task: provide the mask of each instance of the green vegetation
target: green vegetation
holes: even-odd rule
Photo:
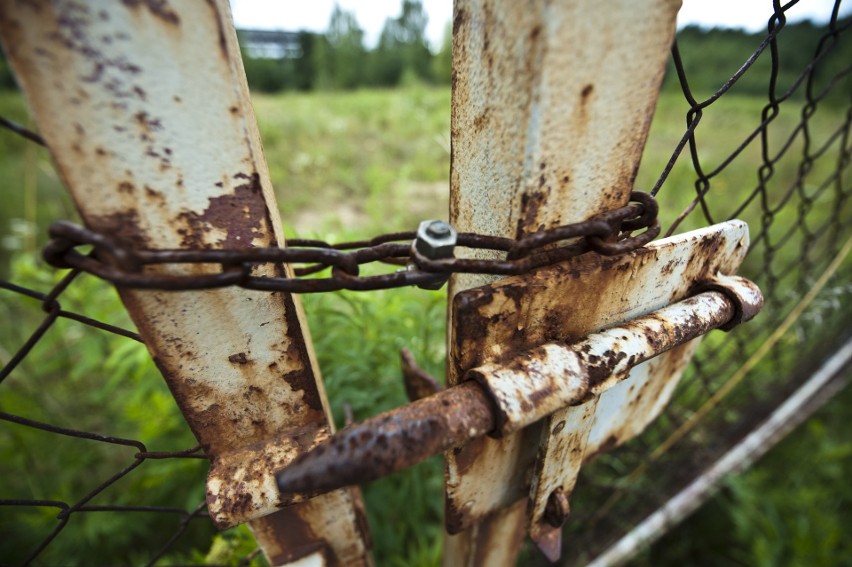
[[[804,565],[816,567],[847,566],[852,558],[852,544],[846,535],[852,492],[848,479],[852,450],[852,427],[848,418],[852,402],[852,388],[847,388],[838,397],[771,451],[749,471],[726,479],[719,494],[684,523],[670,532],[633,562],[636,567],[664,565],[684,565],[707,566],[732,565],[753,566]]]
[[[723,80],[733,75],[764,39],[765,34],[745,34],[737,30],[713,29],[707,30],[696,27],[686,27],[678,32],[678,45],[693,95],[700,101],[710,96],[721,86]],[[825,30],[805,20],[799,23],[786,25],[779,33],[777,45],[779,65],[776,87],[776,93],[779,98],[792,87],[799,76],[812,60],[820,39]],[[736,93],[766,97],[771,69],[770,49],[766,49],[755,62],[750,70],[737,82],[732,91]],[[852,47],[847,40],[819,63],[815,93],[820,91],[825,81],[847,67],[852,54]],[[844,105],[847,100],[846,96],[852,89],[852,78],[847,74],[836,89],[834,99]],[[666,81],[666,88],[679,90],[680,86],[671,63]],[[828,39],[824,45],[824,49],[835,44],[836,39]],[[849,18],[838,22],[838,28],[848,24]],[[804,89],[799,89],[797,96],[801,96]]]
[[[246,60],[246,67],[254,86],[265,92],[287,89],[293,92],[256,95],[254,103],[287,235],[342,240],[415,227],[422,218],[446,218],[449,163],[449,90],[432,84],[448,80],[449,43],[434,57],[425,55],[416,1],[405,3],[409,10],[389,24],[377,51],[359,50],[360,32],[340,9],[329,35],[301,34],[303,58],[294,61]],[[783,564],[843,565],[852,563],[852,550],[842,532],[852,497],[848,482],[852,432],[845,418],[852,396],[849,390],[767,456],[756,469],[729,481],[719,498],[637,560],[637,565],[714,564],[776,565]],[[196,444],[142,345],[61,319],[0,389],[0,410],[57,425],[140,440],[152,451],[184,449]],[[304,296],[303,300],[337,424],[342,424],[345,403],[359,420],[405,402],[398,361],[399,348],[408,347],[428,372],[443,375],[445,293],[407,289],[365,294],[345,293]],[[7,133],[0,134],[0,277],[45,291],[60,277],[36,259],[50,221],[77,216],[44,150]],[[4,422],[0,428],[0,498],[76,499],[132,461],[136,449],[57,437]],[[442,509],[440,459],[434,459],[408,471],[364,488],[379,565],[439,565]],[[41,558],[45,564],[141,563],[154,554],[176,530],[180,519],[148,514],[99,513],[77,514]],[[206,462],[198,460],[147,461],[90,504],[163,505],[194,509],[203,498]],[[698,131],[699,156],[710,170],[735,148],[757,122],[765,100],[747,95],[765,91],[765,67],[752,87],[746,82],[709,109]],[[756,39],[736,32],[685,31],[694,42],[682,54],[697,93],[710,94],[746,55],[732,50],[753,49]],[[245,527],[217,535],[204,519],[195,522],[162,564],[208,563],[235,564],[254,547]],[[683,132],[687,104],[670,79],[660,101],[637,182],[639,189],[651,188]],[[55,525],[56,508],[23,511],[0,506],[0,563],[17,561]],[[711,186],[714,220],[726,219],[756,184],[761,158],[758,147],[749,147]],[[131,326],[113,290],[92,277],[81,277],[61,299],[65,309],[123,326]],[[5,363],[44,317],[36,302],[0,290],[0,319],[11,323],[0,326],[0,364]],[[693,199],[695,174],[687,159],[678,161],[660,195],[664,227]],[[816,148],[842,120],[844,110],[830,101],[810,121]],[[798,109],[784,107],[769,131],[776,150],[801,117]],[[17,92],[0,92],[0,115],[28,124],[25,108]],[[781,160],[776,169],[771,194],[796,175],[797,160]],[[795,221],[800,210],[787,206],[769,232],[775,241]],[[778,263],[795,263],[801,250],[789,246],[778,252]],[[832,214],[830,199],[813,204],[817,220]],[[824,160],[813,165],[816,180],[836,166]],[[756,231],[763,221],[754,208],[744,213]],[[694,213],[681,228],[701,227],[707,222]],[[761,263],[746,265],[747,275],[760,278]],[[330,73],[328,69],[364,69],[363,74]],[[789,154],[802,156],[801,143],[795,143]],[[363,88],[404,83],[397,89]],[[392,66],[377,58],[399,57]],[[384,79],[375,74],[378,67],[388,70]],[[5,79],[0,59],[0,86]]]

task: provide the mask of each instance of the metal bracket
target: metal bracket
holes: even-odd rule
[[[531,537],[550,560],[558,558],[561,546],[560,526],[569,513],[569,498],[582,463],[639,433],[663,410],[700,337],[715,328],[728,329],[753,317],[763,305],[759,288],[744,278],[723,274],[738,267],[747,249],[747,229],[743,222],[733,221],[661,241],[618,258],[588,257],[458,294],[455,307],[458,330],[451,345],[452,363],[465,370],[451,387],[431,394],[435,387],[417,389],[415,402],[348,427],[299,457],[276,475],[279,489],[290,496],[368,482],[414,464],[442,450],[449,450],[447,532],[453,533],[528,496],[527,521]],[[599,303],[577,304],[592,288],[599,296]],[[460,494],[470,499],[458,506]],[[415,371],[409,360],[407,374]]]
[[[647,383],[650,368],[645,362],[703,335],[715,328],[726,330],[755,316],[764,302],[756,284],[740,277],[717,275],[701,284],[700,288],[712,289],[666,307],[628,323],[592,335],[570,347],[583,374],[589,378],[585,402],[571,407],[564,407],[552,413],[549,418],[550,427],[544,428],[530,491],[528,514],[530,536],[550,560],[557,561],[561,548],[561,527],[569,514],[569,496],[576,482],[582,464],[592,454],[587,451],[601,394],[622,383],[631,382],[634,388],[641,382]],[[631,403],[641,403],[641,394],[630,392]],[[603,447],[593,447],[593,451],[601,451]]]

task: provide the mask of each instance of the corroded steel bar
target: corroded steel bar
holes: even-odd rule
[[[627,375],[630,368],[725,325],[731,320],[737,309],[726,293],[711,290],[663,308],[637,320],[594,334],[572,345],[550,343],[523,353],[504,363],[492,363],[469,371],[461,384],[348,427],[297,458],[279,473],[277,478],[279,489],[284,493],[319,492],[372,481],[411,466],[433,455],[487,434],[502,436],[521,429],[569,405],[577,405],[613,386]],[[591,427],[593,414],[584,416]]]
[[[277,475],[278,485],[281,492],[319,492],[372,481],[409,467],[425,459],[495,430],[495,413],[488,396],[476,382],[467,382],[384,413],[341,430],[329,441],[302,455]]]
[[[719,291],[711,291],[698,294],[637,319],[607,330],[591,335],[575,348],[588,371],[590,390],[593,394],[599,394],[607,390],[635,366],[673,348],[705,334],[711,330],[722,327],[732,320],[737,310],[736,304],[726,294]],[[762,296],[758,293],[756,297],[758,305],[762,305]]]
[[[549,343],[528,351],[516,353],[510,361],[498,363],[490,363],[467,372],[465,378],[479,383],[490,396],[495,406],[496,436],[502,437],[518,431],[561,408],[581,402],[589,395],[589,370],[575,351],[570,347],[561,344]]]
[[[621,207],[628,201],[650,124],[674,31],[680,0],[599,2],[595,0],[510,2],[503,0],[455,0],[453,36],[452,152],[450,222],[459,230],[512,238]],[[470,528],[465,534],[447,538],[444,561],[447,567],[472,564],[509,565],[515,562],[517,547],[508,548],[494,535],[520,532],[526,522],[524,505],[516,505],[541,435],[536,427],[498,440],[486,437],[447,455],[447,528],[452,534]],[[462,336],[451,318],[448,354],[448,385],[457,384],[468,369],[496,359],[487,354],[473,366],[459,365],[458,344],[477,335]],[[494,280],[485,276],[465,275],[450,279],[450,302],[457,293]],[[484,338],[470,348],[485,354],[499,345]],[[520,311],[528,298],[519,296],[512,300]],[[489,517],[488,525],[476,525]]]
[[[112,1],[34,0],[0,0],[0,39],[61,176],[70,191],[87,228],[140,249],[244,249],[284,245],[278,211],[252,109],[227,0]],[[179,293],[120,290],[121,297],[196,437],[212,460],[207,499],[212,518],[221,526],[275,512],[250,524],[272,565],[282,565],[322,549],[327,565],[369,565],[369,545],[357,490],[339,491],[324,498],[322,507],[309,502],[277,511],[276,490],[251,492],[241,501],[227,501],[228,487],[256,471],[242,469],[229,455],[263,447],[281,432],[311,432],[305,445],[289,444],[273,456],[279,465],[332,431],[328,407],[298,300],[287,294],[263,294],[232,288]],[[150,267],[151,274],[209,274],[204,265]],[[282,276],[291,272],[285,265],[258,267],[258,275]]]

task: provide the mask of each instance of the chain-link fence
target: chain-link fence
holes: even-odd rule
[[[665,414],[638,438],[585,468],[572,501],[572,519],[567,523],[568,562],[591,558],[685,486],[768,416],[824,358],[850,337],[847,322],[852,305],[852,264],[849,260],[852,225],[849,172],[852,75],[852,17],[841,18],[839,0],[826,26],[787,26],[785,12],[796,2],[774,4],[767,30],[733,65],[735,72],[722,75],[702,67],[701,49],[708,32],[687,29],[680,34],[660,104],[683,107],[687,128],[655,122],[636,187],[651,187],[659,202],[663,231],[681,231],[736,217],[749,222],[752,248],[740,273],[760,285],[767,303],[759,319],[740,329],[707,337]],[[217,564],[217,546],[245,545],[245,538],[212,540],[215,533],[205,511],[203,481],[207,463],[162,381],[152,379],[155,371],[110,286],[87,274],[50,275],[37,267],[31,245],[24,254],[4,255],[7,265],[0,268],[0,305],[4,322],[0,347],[0,476],[1,564],[72,564],[81,544],[91,546],[103,564]],[[2,126],[33,143],[41,142],[37,135],[3,118]],[[262,559],[251,545],[234,553],[247,565]],[[62,477],[60,470],[84,470],[87,474]]]
[[[686,128],[652,190],[673,220],[663,229],[669,233],[732,218],[746,219],[751,229],[751,248],[740,273],[760,286],[766,302],[759,319],[725,335],[712,335],[704,341],[665,414],[637,439],[583,469],[568,530],[570,561],[592,558],[670,500],[752,430],[815,371],[822,360],[849,340],[848,320],[852,307],[850,246],[852,239],[850,152],[852,47],[851,18],[838,19],[841,2],[835,2],[830,22],[822,29],[810,27],[810,37],[788,33],[785,12],[796,3],[775,3],[765,36],[728,80],[720,79],[710,92],[700,93],[689,78],[702,72],[700,32],[686,29],[676,42],[668,81],[677,81],[685,103]],[[748,124],[734,124],[736,94],[759,89],[763,102],[750,108]],[[790,65],[805,52],[810,59],[803,64]]]

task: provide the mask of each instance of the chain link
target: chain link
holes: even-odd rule
[[[66,221],[55,222],[50,228],[51,241],[43,249],[44,259],[54,267],[79,269],[126,288],[166,290],[195,290],[234,286],[257,290],[308,293],[335,291],[344,289],[360,291],[394,288],[413,285],[430,286],[446,281],[450,273],[472,273],[502,275],[518,275],[591,251],[606,255],[624,254],[645,245],[659,234],[658,207],[654,198],[648,193],[632,192],[629,205],[593,217],[587,220],[536,232],[516,240],[472,233],[458,233],[456,246],[472,249],[505,252],[504,259],[443,258],[437,259],[426,257],[413,245],[417,237],[415,231],[387,234],[368,240],[331,245],[317,240],[291,240],[288,246],[244,249],[136,250],[117,240]],[[164,273],[153,266],[196,264],[219,265],[221,269],[214,273],[185,275]],[[392,273],[364,276],[360,275],[360,266],[375,262],[405,266]],[[256,267],[264,264],[294,264],[304,266],[289,272],[280,269],[280,275],[256,275]],[[328,269],[332,270],[329,278],[304,277]],[[90,254],[84,254],[76,249],[81,246],[93,246]],[[631,231],[646,229],[633,237]]]

